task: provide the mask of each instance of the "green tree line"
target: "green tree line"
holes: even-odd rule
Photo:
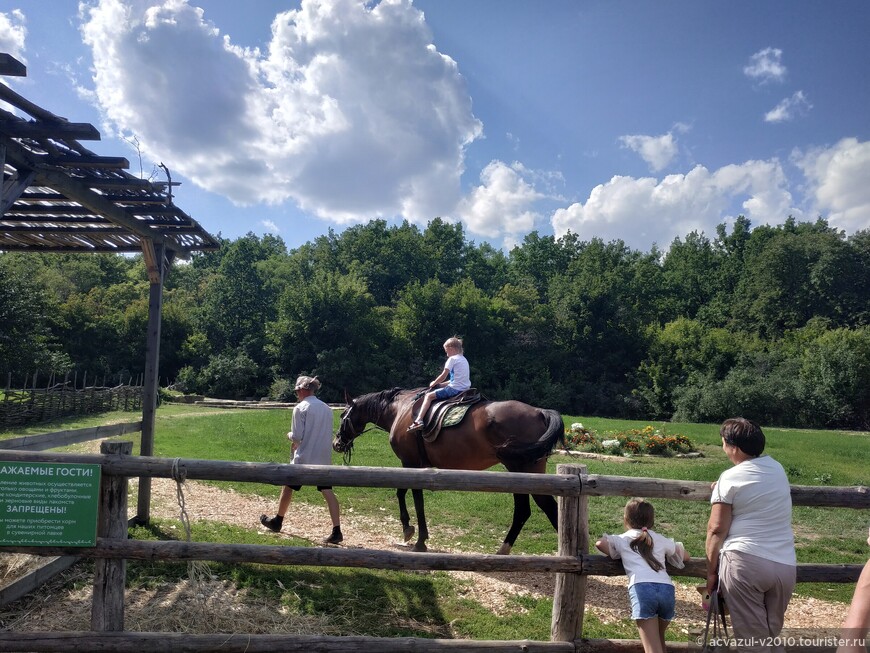
[[[559,239],[534,232],[507,253],[467,238],[461,225],[435,219],[423,229],[406,223],[392,226],[381,220],[330,233],[289,251],[280,236],[249,234],[234,240],[221,239],[221,248],[174,265],[166,279],[159,374],[189,391],[221,397],[289,397],[289,380],[301,373],[318,374],[324,383],[323,397],[332,401],[393,386],[418,387],[436,376],[443,362],[442,341],[455,334],[464,339],[475,385],[491,398],[513,398],[575,414],[714,422],[739,413],[771,425],[870,429],[870,230],[848,236],[820,220],[753,227],[741,216],[730,229],[720,224],[713,239],[695,231],[673,241],[667,250],[636,251],[619,241],[582,240],[571,234]],[[0,373],[85,370],[92,375],[135,375],[143,372],[148,292],[144,267],[140,257],[2,253],[0,263]]]

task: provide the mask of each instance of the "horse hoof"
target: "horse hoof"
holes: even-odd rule
[[[412,549],[415,552],[426,552],[429,550],[424,542],[416,542]]]
[[[513,546],[505,542],[501,546],[497,552],[497,555],[509,555]]]
[[[412,526],[407,526],[403,531],[403,537],[405,542],[408,542],[414,536],[415,532],[415,528]]]

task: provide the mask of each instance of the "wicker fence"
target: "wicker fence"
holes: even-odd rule
[[[83,374],[80,382],[77,374],[65,374],[62,380],[52,374],[43,377],[41,382],[39,372],[25,375],[23,387],[13,387],[13,375],[9,373],[6,380],[4,396],[0,404],[0,430],[46,422],[67,416],[91,414],[112,411],[142,411],[143,387],[141,377],[123,379],[118,375],[116,385],[110,385],[115,379],[90,379],[87,374]]]

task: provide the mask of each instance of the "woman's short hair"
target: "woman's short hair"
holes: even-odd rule
[[[725,443],[736,447],[748,455],[753,456],[760,456],[765,447],[765,437],[759,425],[753,421],[740,417],[724,420],[720,430],[720,434]]]

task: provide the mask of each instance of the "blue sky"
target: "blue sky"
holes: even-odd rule
[[[467,238],[509,248],[530,232],[621,240],[643,252],[695,230],[713,236],[716,225],[746,214],[754,225],[781,223],[789,214],[806,221],[821,216],[848,234],[870,227],[870,4],[863,0],[824,3],[807,0],[696,2],[453,0],[259,0],[250,3],[227,0],[1,0],[0,49],[26,62],[28,77],[3,79],[32,102],[76,122],[91,122],[102,131],[103,141],[84,145],[101,154],[128,156],[132,173],[139,175],[138,141],[144,177],[163,161],[181,183],[175,201],[212,233],[234,238],[249,232],[279,234],[292,249],[322,234],[377,217],[424,225],[435,216],[463,223]]]

